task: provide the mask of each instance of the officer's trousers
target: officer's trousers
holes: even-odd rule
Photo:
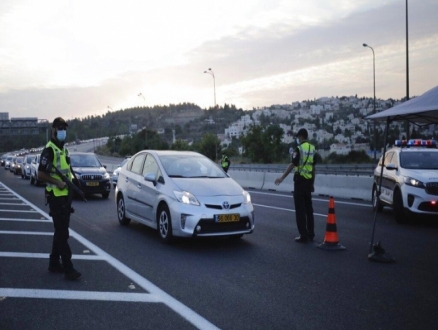
[[[315,236],[314,231],[314,221],[312,199],[311,195],[312,191],[312,179],[304,179],[301,175],[295,179],[294,188],[294,197],[296,220],[298,230],[301,237],[305,239],[308,238],[313,238]]]
[[[54,233],[52,246],[52,250],[50,256],[50,264],[58,264],[60,258],[61,258],[64,269],[68,271],[68,270],[73,268],[71,260],[72,255],[70,247],[68,243],[69,233],[70,211],[70,207],[67,196],[57,197],[50,195],[48,199],[50,210],[50,215],[52,216],[54,227]]]

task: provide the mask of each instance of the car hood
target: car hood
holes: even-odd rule
[[[230,178],[170,178],[181,191],[186,191],[191,193],[197,196],[233,196],[242,194],[243,188],[236,182]]]
[[[421,181],[429,182],[430,181],[438,181],[438,170],[427,170],[424,169],[420,170],[409,170],[409,176],[413,176],[417,179],[422,179]],[[404,175],[406,176],[406,172]]]
[[[102,175],[106,173],[106,171],[104,168],[90,167],[72,167],[75,172],[80,174],[85,173],[102,174]]]

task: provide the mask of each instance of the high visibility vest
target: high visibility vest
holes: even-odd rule
[[[311,144],[306,141],[298,146],[299,152],[300,152],[300,156],[299,165],[296,170],[300,175],[306,179],[310,179],[312,178],[312,174],[314,163],[314,161],[315,147]]]
[[[229,161],[227,156],[224,156],[221,161],[221,166],[223,167],[227,167],[229,165]]]
[[[71,181],[73,177],[70,168],[69,164],[67,162],[68,150],[65,148],[61,149],[55,145],[52,141],[49,141],[46,146],[47,148],[49,147],[53,149],[54,158],[53,161],[53,165],[65,176]],[[52,192],[56,196],[68,196],[68,189],[59,189],[56,184],[46,183],[46,192]],[[50,175],[52,177],[58,180],[62,180],[60,176],[56,173],[54,169],[52,169]]]

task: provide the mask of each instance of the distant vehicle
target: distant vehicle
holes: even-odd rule
[[[71,166],[80,184],[80,189],[86,194],[101,194],[104,199],[108,198],[111,189],[110,176],[106,170],[106,166],[102,165],[98,158],[94,153],[78,152],[70,152],[70,160]]]
[[[12,171],[14,174],[15,175],[21,175],[21,169],[23,165],[24,156],[18,156],[18,157],[14,157],[13,164],[11,165]]]
[[[133,156],[121,169],[118,182],[115,189],[115,197],[119,224],[128,225],[132,219],[157,230],[164,243],[172,241],[173,236],[188,237],[229,236],[235,238],[239,238],[246,234],[252,233],[254,229],[254,211],[249,193],[230,177],[215,163],[203,155],[195,152],[183,151],[169,151],[143,150]]]
[[[11,163],[12,160],[14,156],[12,155],[8,155],[5,161],[4,168],[6,170],[10,169]]]
[[[5,162],[7,158],[9,155],[10,154],[5,154],[1,156],[0,161],[0,166],[4,166],[5,164]]]
[[[43,181],[39,180],[38,173],[38,168],[40,160],[40,154],[37,154],[32,160],[30,168],[31,169],[30,180],[30,184],[38,186],[40,185],[44,185],[45,184]]]
[[[372,190],[372,196],[373,208],[382,211],[383,207],[387,206],[391,207],[396,221],[400,223],[405,223],[409,221],[411,214],[424,215],[434,215],[438,220],[438,151],[436,141],[432,140],[415,140],[403,141],[397,140],[394,147],[386,151],[384,161],[380,158],[379,162],[374,172],[374,182]],[[378,188],[381,180],[381,192],[378,197]]]
[[[115,187],[117,183],[119,174],[122,166],[126,164],[127,162],[131,157],[132,156],[127,156],[118,166],[113,172],[112,177],[112,181],[113,187]]]
[[[21,174],[22,178],[27,179],[29,179],[31,174],[31,165],[32,161],[35,157],[35,155],[33,154],[28,154],[24,156],[23,165],[21,168]]]

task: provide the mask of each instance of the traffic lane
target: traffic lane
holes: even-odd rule
[[[140,300],[144,300],[148,305],[156,303],[153,295],[151,300],[143,292],[144,283],[139,286],[107,262],[91,259],[85,260],[79,253],[73,256],[76,267],[79,263],[88,274],[96,274],[96,276],[73,282],[64,281],[62,274],[52,274],[47,271],[47,263],[48,257],[45,251],[45,245],[50,251],[52,233],[44,230],[49,222],[48,216],[43,216],[46,220],[32,219],[13,219],[13,210],[2,209],[3,216],[1,223],[2,231],[3,225],[12,222],[21,224],[17,232],[3,231],[1,240],[2,266],[0,270],[0,290],[3,294],[2,301],[2,310],[5,314],[0,316],[2,327],[6,324],[11,324],[11,329],[22,328],[35,328],[35,321],[40,315],[35,315],[35,309],[26,312],[29,318],[19,318],[13,302],[29,299],[33,301],[41,300],[40,304],[43,308],[53,300],[62,299],[67,299],[66,306],[70,303],[69,299],[78,300],[85,299],[80,308],[87,308],[89,302],[99,300],[99,297],[109,300],[116,299],[112,305],[120,304],[117,310],[131,309],[132,304],[138,302],[137,296],[132,296],[141,293]],[[169,327],[178,324],[178,328],[193,329],[192,325],[183,318],[188,315],[178,308],[179,312],[169,310],[169,302],[167,307],[159,309],[163,312],[158,315],[144,313],[133,322],[123,322],[125,328],[130,323],[134,324],[133,330],[138,327],[137,322],[152,324],[157,329],[159,325]],[[58,315],[49,315],[47,320],[53,324],[69,323],[69,328],[92,329],[99,329],[82,323],[87,319],[69,319],[70,315],[65,313]],[[70,244],[75,251],[82,251],[90,257],[90,249],[84,251],[84,247],[77,244],[77,233],[71,232]],[[33,221],[42,224],[38,231],[29,231],[27,225]],[[132,302],[128,304],[123,302],[123,292],[128,292],[124,297]],[[34,299],[45,295],[49,299]],[[106,311],[101,310],[100,315],[104,318]],[[161,297],[160,292],[154,292],[156,296]],[[78,314],[85,312],[79,308]],[[160,297],[157,301],[166,302],[164,301]],[[146,322],[153,318],[154,322]],[[23,313],[22,307],[18,313]],[[20,254],[20,248],[24,253]],[[99,317],[99,313],[93,317]],[[18,201],[17,205],[23,204]],[[148,310],[157,311],[153,308]]]
[[[301,308],[309,315],[317,315],[326,321],[325,326],[333,324],[344,324],[339,328],[373,328],[392,329],[401,328],[416,329],[419,323],[428,328],[434,328],[437,320],[433,311],[437,298],[437,288],[434,284],[438,269],[436,261],[438,246],[436,240],[437,226],[427,227],[418,226],[410,236],[410,241],[427,236],[426,240],[412,249],[406,246],[404,235],[409,235],[410,229],[393,222],[391,211],[383,214],[383,221],[377,227],[384,236],[383,246],[388,247],[387,251],[394,254],[398,253],[401,260],[392,265],[375,263],[367,261],[368,247],[366,238],[356,239],[362,236],[362,229],[351,230],[355,235],[340,236],[340,242],[348,248],[344,252],[331,252],[314,248],[314,244],[301,245],[294,242],[292,237],[288,237],[289,247],[295,251],[289,255],[290,260],[297,263],[299,271],[305,272],[309,278],[302,277],[298,283],[309,286],[310,292],[298,296],[302,303]],[[285,219],[284,211],[279,211],[274,222],[272,212],[267,212],[265,208],[255,208],[258,215],[257,230],[269,235],[275,240],[276,244],[268,245],[273,249],[280,243],[281,237],[278,233],[285,233],[291,228],[290,223],[278,219]],[[350,227],[351,222],[341,217],[341,222]],[[312,303],[308,297],[319,297],[319,301]],[[295,278],[287,285],[292,288],[297,279]],[[283,250],[278,250],[271,253],[285,254]],[[372,232],[370,227],[366,237]],[[419,259],[418,252],[423,254]],[[317,326],[324,326],[322,322]]]
[[[284,306],[289,306],[291,301],[302,301],[302,305],[292,304],[296,311],[303,310],[312,325],[327,326],[322,317],[317,319],[310,317],[306,310],[323,315],[333,313],[338,316],[340,310],[335,307],[356,306],[352,312],[347,309],[353,317],[347,318],[342,311],[342,323],[355,328],[366,328],[371,324],[379,326],[382,309],[393,304],[382,298],[381,293],[389,294],[387,288],[375,285],[376,272],[369,274],[361,269],[368,266],[374,269],[379,266],[369,266],[363,246],[355,237],[362,235],[340,236],[341,243],[347,246],[346,252],[332,253],[315,249],[310,245],[303,246],[293,242],[294,233],[288,230],[295,228],[294,220],[289,211],[272,212],[271,208],[256,207],[256,232],[252,235],[246,235],[241,242],[233,243],[228,240],[183,240],[170,247],[161,244],[155,231],[138,224],[127,227],[118,226],[115,214],[113,218],[114,224],[101,218],[95,228],[107,225],[102,231],[90,231],[102,244],[106,241],[112,255],[116,255],[132,268],[152,278],[154,283],[186,304],[222,328],[258,328],[258,323],[268,328],[289,328],[293,325],[299,325],[303,328],[311,328],[305,318],[285,310]],[[321,305],[321,297],[326,297],[330,301],[342,300],[347,302],[340,306],[323,303],[323,308],[318,308],[313,305]],[[406,320],[403,315],[394,312],[390,315],[396,320],[412,321],[417,316],[429,319],[424,313]],[[307,288],[307,294],[303,296],[287,288],[295,288],[298,282],[299,287]],[[335,286],[329,282],[339,278],[339,273],[344,274],[341,281],[347,284]],[[362,308],[369,312],[364,315],[372,320],[357,317],[355,325],[356,314],[362,313]],[[347,260],[342,269],[337,263],[354,254],[351,262]],[[367,306],[375,304],[373,299],[366,298],[373,295],[379,302],[374,309]],[[320,287],[329,283],[333,290],[321,291]],[[390,329],[403,325],[396,321],[385,328]],[[357,223],[349,217],[344,220],[346,225]],[[359,305],[354,299],[348,298],[351,294],[360,298]],[[400,299],[390,291],[390,296],[397,300],[405,299],[402,294]],[[340,321],[333,316],[330,321],[337,325]],[[93,223],[97,218],[88,216],[88,223]],[[393,282],[397,278],[391,272],[388,276]],[[83,226],[81,221],[75,221],[75,227]],[[221,312],[223,305],[233,307]],[[363,209],[356,210],[356,214],[363,214]],[[343,216],[337,216],[338,222],[343,221]],[[394,225],[387,213],[389,225]],[[323,262],[328,258],[331,262],[327,265]],[[407,289],[410,285],[399,281]],[[298,278],[295,273],[305,273]],[[384,265],[383,269],[396,266]],[[352,290],[349,286],[357,287],[356,291]],[[96,276],[93,272],[85,276]],[[370,283],[361,284],[371,278]],[[348,278],[352,279],[353,284],[349,284]],[[426,278],[420,283],[428,283]],[[292,257],[298,260],[287,261]],[[179,275],[170,277],[169,273]],[[422,296],[424,291],[416,294]],[[310,278],[316,281],[309,283]],[[355,292],[361,289],[361,294]],[[376,287],[379,294],[375,294]],[[410,277],[415,277],[414,272]],[[406,314],[407,310],[401,310]]]
[[[162,245],[155,231],[139,224],[133,223],[127,228],[114,224],[105,229],[106,236],[109,228],[114,237],[107,241],[118,242],[117,251],[110,252],[127,262],[132,268],[150,278],[160,287],[197,311],[222,328],[250,328],[262,324],[267,327],[275,325],[285,327],[295,324],[305,327],[307,321],[285,309],[292,300],[303,301],[301,295],[284,290],[299,283],[310,288],[308,307],[315,313],[337,312],[329,303],[321,308],[312,307],[323,293],[328,297],[340,295],[347,302],[337,307],[344,308],[348,305],[357,306],[350,311],[352,323],[372,302],[365,297],[377,287],[373,281],[363,287],[360,283],[367,277],[375,277],[374,270],[369,274],[360,269],[369,265],[367,260],[369,233],[364,234],[362,228],[358,232],[354,230],[355,222],[349,217],[338,216],[338,220],[353,228],[354,235],[340,236],[341,243],[347,245],[347,252],[333,255],[329,252],[311,249],[302,251],[302,246],[293,241],[295,226],[294,217],[288,212],[256,207],[256,230],[253,235],[246,235],[241,242],[234,243],[224,239],[206,240],[180,240],[172,246]],[[306,283],[309,274],[319,274],[322,269],[327,269],[328,282],[333,291],[321,292],[316,286],[326,286],[324,280],[313,283]],[[353,296],[361,298],[363,305],[343,297],[350,289],[342,283],[348,283],[347,279],[352,279]],[[338,268],[352,268],[337,286],[329,281],[339,282]],[[319,231],[324,233],[326,221],[324,217],[316,217]],[[331,261],[325,265],[326,258],[347,259],[344,263],[336,264]],[[366,329],[373,321],[379,326],[380,318],[369,322],[365,319],[360,319]],[[283,259],[286,250],[298,260]],[[365,219],[363,227],[370,230],[369,219]],[[283,322],[277,320],[279,315],[289,315]],[[177,274],[170,283],[167,274]],[[319,258],[315,260],[315,251],[320,251]],[[241,315],[245,316],[245,324],[241,324]],[[379,313],[379,306],[370,312]],[[363,210],[355,210],[356,214],[362,214]],[[350,254],[354,256],[351,261],[347,258]],[[387,329],[392,320],[388,318]],[[335,267],[335,276],[330,268]],[[262,303],[252,306],[254,301]],[[271,301],[274,296],[278,303]],[[297,269],[302,273],[297,277]],[[251,306],[250,310],[242,306]],[[224,319],[230,318],[229,324]],[[281,285],[276,279],[281,279]],[[223,305],[231,307],[224,309]],[[404,325],[392,322],[396,325]],[[336,322],[335,318],[330,321]]]

